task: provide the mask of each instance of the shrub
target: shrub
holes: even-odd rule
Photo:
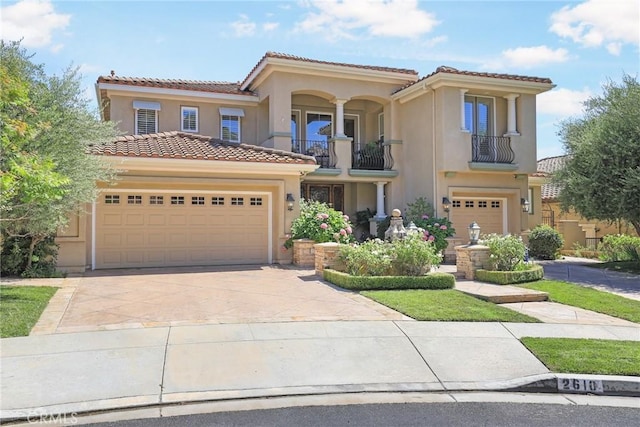
[[[600,258],[604,261],[631,261],[640,262],[640,237],[636,237],[622,234],[610,235],[604,236],[602,241],[598,247],[600,254]]]
[[[520,264],[527,266],[528,270],[506,271],[500,271],[478,270],[476,272],[476,280],[503,285],[521,283],[530,282],[542,279],[544,275],[544,271],[542,266],[534,264]]]
[[[33,253],[31,266],[27,267],[28,262],[29,248],[31,241],[30,237],[3,237],[2,256],[1,271],[2,275],[16,276],[20,276],[28,278],[49,277],[60,277],[61,273],[56,270],[58,247],[54,240],[53,236],[45,238],[44,240],[36,244]]]
[[[402,239],[398,239],[391,242],[386,242],[379,239],[371,240],[360,244],[344,246],[340,249],[339,258],[344,263],[346,273],[357,276],[384,276],[388,275],[403,276],[419,276],[428,273],[433,265],[439,265],[441,261],[441,256],[432,243],[423,240],[421,235],[411,235]]]
[[[301,200],[300,205],[301,211],[299,216],[293,220],[291,228],[291,236],[285,243],[285,248],[290,248],[293,244],[293,240],[306,238],[313,240],[318,243],[332,242],[333,241],[340,243],[350,243],[353,239],[353,227],[349,220],[349,217],[321,202]]]
[[[446,273],[432,273],[422,276],[355,276],[329,269],[323,271],[323,278],[331,283],[343,288],[357,291],[366,290],[390,290],[413,289],[450,289],[454,287],[455,283],[455,278],[452,274]]]
[[[388,275],[391,271],[391,264],[390,245],[379,239],[370,240],[358,245],[346,245],[341,247],[339,253],[339,259],[344,263],[346,272],[351,275],[358,276],[377,276]]]
[[[497,271],[514,271],[518,265],[524,260],[526,250],[525,246],[520,237],[509,235],[504,236],[496,234],[490,234],[483,237],[483,243],[490,248],[489,264],[486,269]]]
[[[423,239],[421,235],[410,235],[402,239],[397,239],[391,243],[391,264],[394,275],[403,276],[419,276],[430,272],[432,266],[441,264],[442,259],[439,249],[432,243]]]
[[[560,249],[564,243],[562,236],[554,229],[547,225],[537,225],[531,232],[529,236],[529,254],[533,257],[540,259],[556,259]]]

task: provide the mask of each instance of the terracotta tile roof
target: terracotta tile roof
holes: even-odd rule
[[[538,160],[537,165],[538,174],[542,174],[542,176],[549,177],[556,171],[562,168],[566,160],[567,156],[557,156],[553,157],[550,157]],[[553,201],[558,199],[562,188],[557,184],[552,183],[542,184],[541,191],[541,198],[545,201]]]
[[[315,158],[309,156],[268,148],[246,144],[237,144],[226,142],[206,136],[174,131],[154,134],[120,136],[114,141],[92,146],[90,152],[96,155],[130,157],[203,160],[260,163],[297,164],[316,164]]]
[[[275,58],[295,61],[329,65],[378,71],[406,74],[415,77],[418,75],[417,71],[410,69],[365,65],[324,61],[282,53],[272,52],[267,52],[253,68],[248,74],[246,78],[243,80],[242,85],[244,85],[255,70],[268,58]]]
[[[459,70],[455,68],[447,66],[440,66],[433,72],[423,77],[417,81],[408,84],[397,90],[396,93],[433,76],[440,73],[445,74],[452,74],[476,77],[482,77],[507,80],[513,80],[527,82],[553,84],[551,80],[552,79],[536,77],[511,74],[497,73],[479,72]]]
[[[252,91],[242,91],[238,82],[199,81],[195,80],[169,79],[138,77],[126,77],[112,75],[114,76],[100,76],[96,83],[105,83],[156,88],[171,89],[175,89],[204,92],[245,95],[253,95]]]

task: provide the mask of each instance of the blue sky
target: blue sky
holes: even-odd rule
[[[609,80],[619,82],[625,73],[638,77],[640,66],[640,3],[636,0],[534,1],[303,0],[295,1],[71,1],[23,0],[2,2],[0,34],[4,40],[23,39],[22,46],[35,55],[34,62],[45,64],[48,74],[58,74],[70,66],[80,66],[88,96],[95,98],[93,85],[99,75],[107,75],[112,70],[122,76],[174,78],[225,81],[241,81],[266,51],[272,51],[330,61],[416,69],[421,76],[431,73],[442,64],[463,70],[508,73],[551,78],[557,86],[554,90],[538,97],[538,159],[563,154],[563,147],[557,136],[560,120],[581,115],[583,100],[602,93],[602,84]]]

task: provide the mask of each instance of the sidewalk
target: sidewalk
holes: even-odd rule
[[[509,390],[558,392],[560,374],[553,374],[518,341],[523,336],[556,336],[640,341],[640,326],[627,326],[393,321],[340,321],[201,325],[88,332],[2,339],[1,420],[24,419],[33,413],[66,414],[141,407],[154,408],[186,403],[265,397],[377,392],[432,392]],[[640,396],[640,378],[572,375],[571,378],[601,381],[602,390],[599,394]]]

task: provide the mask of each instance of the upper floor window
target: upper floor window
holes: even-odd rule
[[[225,141],[234,142],[241,142],[241,117],[244,117],[244,112],[242,109],[232,108],[220,108],[221,122],[221,139]]]
[[[198,132],[198,107],[193,107],[181,106],[181,130],[189,132]]]
[[[133,101],[133,107],[135,111],[135,134],[142,134],[157,133],[158,129],[158,113],[160,110],[160,103],[156,102],[138,101]]]
[[[465,129],[473,134],[486,136],[495,135],[493,126],[494,108],[494,98],[471,96],[465,96],[465,109],[464,113],[465,117]]]

